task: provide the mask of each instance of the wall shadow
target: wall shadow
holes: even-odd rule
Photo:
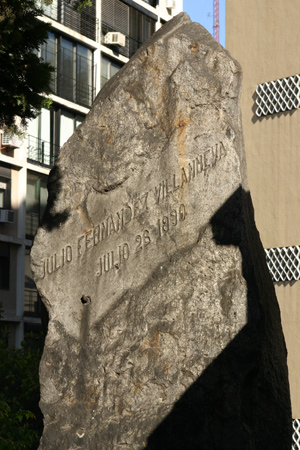
[[[288,116],[292,116],[296,111],[296,109],[289,110],[271,114],[265,115],[263,115],[259,117],[256,115],[257,104],[256,103],[257,95],[255,90],[252,96],[253,103],[252,110],[252,118],[251,120],[253,124],[264,121],[273,120],[277,118],[279,119],[280,117],[284,116],[284,117]]]
[[[246,325],[215,360],[206,369],[177,402],[170,413],[157,427],[148,438],[145,450],[291,450],[292,424],[286,362],[286,350],[281,328],[279,307],[276,300],[274,287],[267,268],[264,252],[255,226],[253,209],[250,194],[239,188],[210,220],[216,245],[233,245],[239,247],[242,257],[242,265],[243,275],[247,283],[248,320]]]

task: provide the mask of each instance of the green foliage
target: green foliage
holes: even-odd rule
[[[72,3],[74,9],[80,12],[82,12],[84,8],[88,6],[92,6],[92,0],[73,0]],[[53,0],[44,0],[44,2],[46,5],[50,5],[51,4]]]
[[[35,0],[0,0],[0,126],[10,128],[14,126],[14,120],[16,116],[20,117],[21,123],[25,124],[27,119],[36,117],[41,109],[49,100],[44,97],[52,92],[50,87],[51,75],[54,70],[49,64],[44,62],[37,54],[39,48],[46,40],[48,36],[49,25],[36,18],[43,13],[41,9],[37,7]]]
[[[3,450],[19,450],[24,449],[24,450],[37,448],[36,446],[38,437],[38,433],[30,428],[29,421],[35,418],[34,414],[29,411],[13,411],[5,401],[0,401],[0,448]]]
[[[3,325],[0,331],[0,442],[0,450],[36,450],[38,446],[40,436],[42,432],[43,426],[42,414],[38,406],[39,398],[39,378],[38,373],[43,344],[43,337],[32,334],[26,336],[21,349],[7,348],[7,330]],[[0,318],[1,316],[1,304],[0,306]]]

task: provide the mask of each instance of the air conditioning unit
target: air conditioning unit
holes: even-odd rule
[[[14,223],[15,217],[15,212],[13,211],[4,209],[0,209],[0,223]]]
[[[104,37],[104,43],[110,45],[116,45],[120,46],[125,47],[126,43],[126,36],[123,34],[119,32],[108,32]]]
[[[2,137],[1,144],[2,142],[2,147],[19,148],[21,145],[21,140],[19,136],[8,133],[2,133]]]
[[[176,0],[166,0],[166,7],[170,9],[175,9],[176,7]]]

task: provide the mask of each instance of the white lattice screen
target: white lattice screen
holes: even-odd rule
[[[265,249],[267,265],[272,277],[273,281],[277,282],[282,281],[291,281],[300,279],[300,246],[293,246],[291,247],[285,247]]]
[[[300,450],[300,420],[296,419],[294,419],[293,422],[293,427],[292,446],[292,450]]]
[[[265,83],[258,85],[256,92],[257,96],[256,101],[257,106],[256,113],[258,117],[294,109],[300,107],[300,75],[297,75]]]

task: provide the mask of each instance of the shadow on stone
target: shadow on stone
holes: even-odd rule
[[[291,448],[292,429],[289,414],[287,374],[283,363],[286,352],[281,330],[279,309],[276,300],[274,288],[266,266],[264,253],[254,221],[253,209],[250,194],[245,192],[240,188],[228,200],[211,219],[215,242],[219,245],[233,245],[239,247],[243,260],[243,276],[247,282],[248,294],[248,316],[247,325],[242,329],[225,349],[208,367],[197,380],[176,403],[171,412],[152,433],[145,448],[149,450],[238,450],[287,450]],[[281,361],[278,365],[274,364],[276,360]]]
[[[59,228],[62,224],[66,222],[69,216],[69,213],[67,209],[60,213],[52,213],[53,208],[57,201],[62,185],[61,181],[62,175],[58,166],[56,164],[51,171],[49,177],[47,186],[48,190],[48,200],[47,204],[40,226],[47,230],[47,231],[51,231],[56,228]]]

